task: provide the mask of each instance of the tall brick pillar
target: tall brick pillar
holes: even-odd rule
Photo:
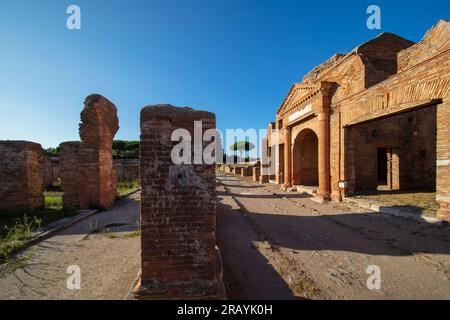
[[[79,203],[81,208],[98,207],[103,208],[107,208],[112,206],[117,196],[117,176],[113,167],[112,148],[113,139],[119,128],[117,114],[117,110],[113,103],[102,96],[96,94],[86,97],[84,108],[81,114],[81,120],[79,132],[82,142],[79,150],[80,172],[80,178],[83,182],[83,189],[80,193]]]
[[[175,164],[171,158],[172,149],[180,142],[171,140],[172,132],[176,129],[186,129],[194,140],[194,121],[202,121],[202,131],[215,128],[215,115],[205,111],[196,111],[189,108],[179,108],[169,105],[146,106],[141,112],[140,176],[141,188],[141,280],[134,292],[137,299],[211,299],[223,297],[223,287],[217,265],[220,259],[215,247],[216,213],[215,164]],[[201,153],[210,142],[203,142],[199,149]],[[191,142],[191,158],[193,161],[194,146]],[[202,132],[197,132],[198,136],[203,137]]]
[[[284,186],[287,187],[291,187],[292,185],[292,160],[291,133],[291,127],[287,127],[285,128],[284,137]]]
[[[329,143],[329,115],[328,110],[318,113],[318,123],[319,121],[318,130],[318,157],[318,161],[319,187],[317,196],[325,200],[331,200],[330,196],[331,192],[330,187],[330,173],[329,150],[330,150]]]
[[[61,144],[60,167],[61,185],[64,192],[63,197],[63,205],[66,209],[79,207],[83,209],[92,208],[107,208],[112,206],[117,196],[117,174],[113,166],[112,149],[113,139],[119,128],[118,123],[117,110],[113,103],[101,95],[95,94],[89,96],[85,99],[84,108],[81,114],[81,122],[79,128],[80,137],[82,141],[72,142],[65,142]]]
[[[448,124],[450,117],[450,94],[448,94],[446,99],[437,107],[437,140],[436,149],[437,153],[436,172],[436,200],[440,206],[438,213],[438,218],[450,222],[450,127]]]

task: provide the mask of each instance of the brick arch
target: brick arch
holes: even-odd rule
[[[318,162],[319,158],[318,153],[318,149],[319,141],[317,133],[312,128],[305,128],[298,133],[294,140],[292,152],[293,153],[292,170],[292,181],[294,185],[318,186],[319,184]]]

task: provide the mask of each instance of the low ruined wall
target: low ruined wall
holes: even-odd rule
[[[43,173],[44,185],[47,186],[51,186],[56,179],[60,178],[60,165],[59,158],[51,157],[45,157],[44,160]]]
[[[81,143],[80,141],[75,141],[73,142],[65,142],[60,145],[60,163],[61,168],[60,173],[61,183],[61,187],[63,191],[63,208],[72,208],[79,207],[79,198],[80,188],[79,181],[80,177],[79,172],[79,150]]]
[[[24,141],[0,141],[0,213],[11,212],[18,212],[37,209],[44,206],[43,185],[43,162],[44,162],[41,145],[36,143]]]
[[[138,180],[139,178],[139,159],[114,159],[113,161],[113,165],[116,172],[118,181],[131,181]]]

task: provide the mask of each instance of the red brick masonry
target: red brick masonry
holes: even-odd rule
[[[219,260],[215,245],[216,213],[215,165],[172,164],[171,157],[172,148],[179,142],[171,142],[171,134],[176,129],[183,128],[189,131],[193,137],[194,121],[203,121],[203,130],[215,128],[215,115],[205,111],[195,111],[189,108],[179,108],[167,105],[146,106],[141,112],[140,176],[141,186],[141,222],[142,270],[140,283],[134,292],[137,299],[213,299],[223,297],[223,285],[220,278],[220,272],[216,266]],[[203,148],[209,143],[203,142]]]
[[[61,157],[60,161],[61,171],[61,182],[65,195],[63,199],[64,207],[73,207],[78,206],[83,209],[92,207],[107,208],[112,206],[117,196],[117,176],[113,167],[112,146],[113,139],[119,128],[116,108],[113,103],[102,96],[96,94],[86,97],[84,108],[81,114],[80,133],[81,142],[71,142],[61,144]]]
[[[43,168],[44,160],[41,145],[36,143],[25,141],[0,141],[0,213],[11,212],[21,212],[29,210],[33,210],[44,206],[43,185]]]

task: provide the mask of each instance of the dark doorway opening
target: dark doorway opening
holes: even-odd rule
[[[306,186],[317,187],[319,183],[318,174],[318,138],[314,131],[305,128],[297,137],[294,142],[293,155],[293,184],[299,186]]]
[[[378,176],[378,185],[387,185],[388,177],[388,150],[385,148],[378,148],[377,153]]]

